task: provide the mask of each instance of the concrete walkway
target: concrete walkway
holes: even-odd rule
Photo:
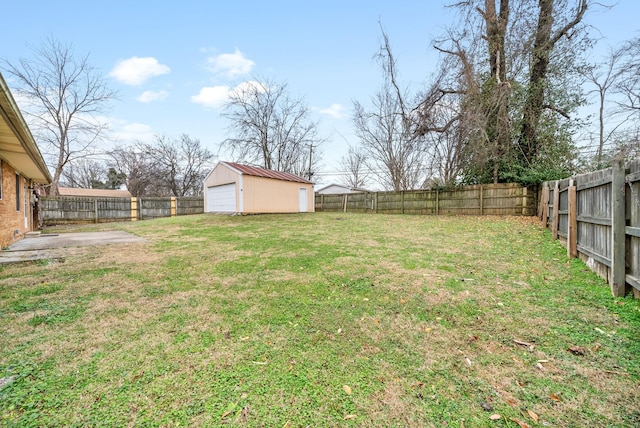
[[[65,249],[76,247],[117,244],[123,244],[145,242],[146,240],[123,231],[108,231],[106,232],[64,233],[56,234],[31,234],[19,241],[13,244],[6,250],[0,251],[0,264],[9,263],[13,263],[46,259],[63,259],[66,253]]]

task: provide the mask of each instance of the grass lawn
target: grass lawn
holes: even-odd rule
[[[321,213],[301,215],[222,216],[204,215],[85,227],[81,230],[123,229],[148,239],[147,243],[74,249],[65,260],[0,266],[0,379],[0,426],[250,426],[285,427],[364,426],[432,427],[640,426],[640,301],[612,298],[608,286],[577,260],[566,261],[566,251],[531,218],[394,216]]]

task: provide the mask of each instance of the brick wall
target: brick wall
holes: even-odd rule
[[[16,171],[6,161],[1,161],[2,187],[2,191],[0,201],[0,247],[3,248],[9,245],[24,236],[25,233],[29,231],[29,228],[25,228],[24,203],[24,197],[29,195],[24,177],[20,176],[20,210],[16,211]],[[30,209],[30,204],[28,204],[26,209]]]

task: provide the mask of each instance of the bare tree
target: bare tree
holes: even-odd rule
[[[313,172],[320,159],[319,147],[322,141],[318,136],[317,123],[310,119],[310,111],[302,99],[295,99],[289,95],[286,82],[281,84],[271,81],[250,81],[237,86],[224,108],[223,116],[230,121],[229,130],[233,136],[225,140],[223,144],[237,160],[256,164],[268,169],[287,172],[305,176]]]
[[[148,173],[153,179],[149,185],[155,189],[155,194],[159,196],[169,195],[178,197],[189,196],[199,196],[202,192],[202,182],[212,166],[213,154],[207,149],[202,146],[200,140],[183,133],[178,140],[173,140],[164,135],[157,135],[154,143],[144,144],[138,144],[138,149],[144,154],[148,168]]]
[[[62,173],[60,184],[70,187],[85,188],[104,188],[107,177],[107,169],[105,163],[95,160],[81,158],[69,163]]]
[[[358,101],[354,102],[354,112],[353,121],[356,132],[361,144],[369,154],[369,167],[373,174],[384,187],[398,191],[418,188],[424,180],[424,172],[426,157],[424,146],[424,138],[413,134],[400,114],[400,104],[390,88],[386,85],[371,100],[372,107],[367,110]]]
[[[177,197],[192,196],[200,196],[202,192],[202,183],[206,175],[212,167],[213,155],[207,148],[203,147],[199,139],[193,138],[186,134],[182,134],[178,139],[172,139],[164,135],[156,135],[154,142],[148,143],[138,142],[134,145],[127,147],[120,147],[108,153],[112,159],[111,167],[116,171],[118,179],[122,179],[127,188],[132,195],[137,197],[148,196],[173,196]]]
[[[133,197],[138,197],[147,196],[154,178],[152,174],[152,165],[146,154],[134,146],[128,147],[118,147],[108,153],[111,158],[110,166],[123,178],[124,184]]]
[[[625,111],[634,115],[640,114],[640,36],[625,43],[621,50],[623,53],[622,63],[620,69],[621,75],[616,86],[616,91],[623,96],[618,105]]]
[[[625,121],[619,121],[615,127],[606,132],[606,119],[612,117],[617,112],[607,109],[607,104],[612,101],[609,98],[612,92],[615,93],[618,86],[625,83],[620,81],[625,72],[624,68],[619,67],[625,52],[622,48],[616,50],[610,49],[603,61],[597,64],[592,64],[584,68],[582,72],[586,82],[594,86],[594,89],[588,92],[588,94],[595,94],[597,98],[598,116],[598,146],[595,157],[596,165],[601,165],[604,145],[615,132],[618,127],[622,125]]]
[[[96,68],[90,65],[88,55],[79,57],[75,56],[72,46],[63,44],[50,37],[38,48],[33,49],[34,57],[31,59],[21,58],[16,66],[3,60],[3,68],[18,81],[18,88],[17,92],[28,100],[29,104],[24,110],[37,139],[47,146],[42,150],[49,155],[50,161],[49,165],[54,171],[50,194],[57,195],[57,188],[65,166],[74,160],[91,154],[90,149],[99,143],[103,137],[107,126],[99,121],[98,114],[103,112],[115,95],[107,86],[106,81]]]
[[[422,134],[416,131],[419,121],[419,116],[413,107],[413,101],[407,91],[400,85],[396,62],[387,34],[381,26],[382,41],[377,57],[383,71],[384,83],[371,100],[371,107],[365,108],[359,101],[354,101],[353,124],[361,145],[368,154],[368,166],[372,173],[385,188],[390,188],[396,191],[419,188],[425,179],[426,163],[426,140]]]
[[[340,161],[341,169],[345,171],[346,173],[342,180],[345,185],[354,188],[365,188],[370,173],[367,167],[367,152],[361,147],[354,148],[350,145],[347,154],[342,157]]]

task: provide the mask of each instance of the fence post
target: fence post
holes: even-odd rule
[[[97,198],[94,198],[94,205],[95,221],[96,225],[99,221],[98,218],[98,202]]]
[[[542,209],[542,220],[543,228],[546,229],[548,225],[548,220],[549,198],[549,188],[547,183],[545,183],[542,192],[542,199],[541,203]]]
[[[375,212],[377,215],[378,211],[378,192],[375,192]]]
[[[404,191],[405,190],[401,191],[401,213],[404,214],[405,210],[405,195]]]
[[[480,216],[484,215],[483,214],[483,185],[480,185]]]
[[[132,197],[131,200],[131,221],[137,221],[138,219],[138,200],[136,197]]]
[[[627,291],[626,286],[625,246],[626,234],[625,195],[625,173],[624,162],[621,160],[615,160],[612,166],[612,202],[611,259],[611,290],[614,297],[624,297]]]
[[[528,193],[528,189],[527,187],[523,187],[522,190],[522,215],[527,215],[528,213],[528,199],[527,195]]]
[[[572,178],[569,183],[568,192],[568,209],[567,242],[567,255],[569,258],[573,258],[577,257],[577,193],[575,184]]]
[[[552,234],[552,239],[558,239],[559,217],[559,199],[560,201],[559,194],[559,182],[555,180],[554,193],[554,198],[553,205],[554,213],[553,211]]]
[[[170,216],[172,217],[176,217],[177,215],[177,201],[176,197],[171,197],[170,202]]]
[[[343,197],[344,200],[343,205],[343,212],[347,212],[348,194],[344,194]]]
[[[436,193],[435,210],[435,214],[436,216],[439,215],[439,190],[440,189],[436,188]]]

